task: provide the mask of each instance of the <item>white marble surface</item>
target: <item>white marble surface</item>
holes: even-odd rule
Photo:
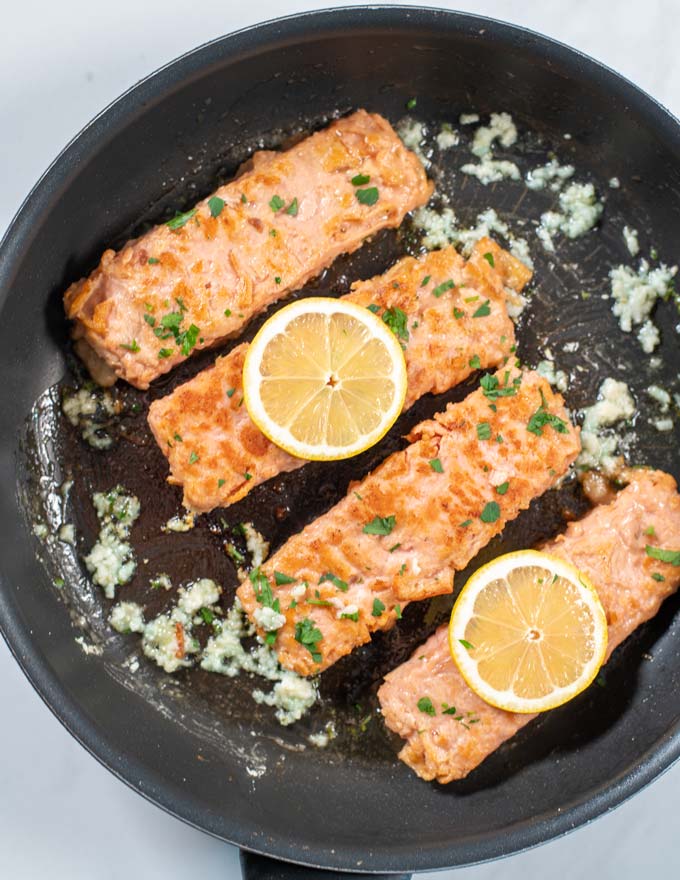
[[[220,34],[277,15],[336,3],[213,0],[188,5],[185,0],[117,0],[112,4],[78,0],[25,0],[3,6],[0,38],[0,230],[4,229],[30,187],[64,144],[100,109],[142,76],[181,53]],[[18,669],[4,644],[0,646],[0,877],[15,880],[110,880],[143,876],[148,880],[189,876],[209,880],[239,880],[237,851],[180,823],[140,798],[109,774],[76,743],[47,710]],[[627,75],[680,115],[680,54],[676,51],[680,30],[676,0],[617,0],[483,0],[453,3],[437,3],[524,24],[587,51]],[[680,876],[680,853],[674,839],[680,807],[680,764],[644,792],[608,816],[560,840],[506,860],[456,872],[456,880],[510,880],[548,876],[565,880]]]

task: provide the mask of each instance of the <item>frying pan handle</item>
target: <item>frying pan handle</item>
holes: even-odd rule
[[[343,876],[350,880],[410,880],[412,874],[369,874],[337,872],[313,867],[307,867],[277,860],[264,856],[241,850],[240,856],[242,875],[243,880],[338,880]]]

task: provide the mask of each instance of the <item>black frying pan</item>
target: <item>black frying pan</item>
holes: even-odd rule
[[[540,164],[555,146],[608,196],[602,231],[565,247],[557,261],[537,253],[537,282],[530,316],[519,328],[523,357],[532,363],[542,343],[579,338],[591,365],[569,392],[574,408],[591,401],[603,375],[623,375],[639,394],[652,376],[636,342],[618,334],[603,294],[608,267],[627,258],[619,230],[626,221],[669,262],[675,260],[680,212],[680,129],[671,115],[631,84],[575,51],[522,29],[463,14],[395,7],[310,13],[274,22],[222,38],[174,62],[125,94],[80,134],[51,167],[22,206],[0,249],[0,361],[2,368],[0,443],[0,623],[6,639],[29,679],[62,722],[95,757],[140,793],[182,819],[247,850],[305,864],[358,872],[397,872],[443,868],[497,857],[560,835],[623,801],[669,766],[680,751],[678,689],[680,650],[671,628],[679,602],[669,600],[657,617],[619,649],[606,671],[606,685],[534,723],[464,781],[445,787],[423,783],[395,759],[395,746],[375,715],[375,689],[381,678],[446,616],[446,604],[409,608],[402,625],[337,665],[322,678],[323,705],[312,717],[283,732],[267,709],[255,707],[244,684],[191,672],[170,679],[145,664],[134,679],[121,666],[134,644],[106,630],[100,596],[79,578],[77,560],[38,548],[28,526],[42,502],[36,477],[57,462],[76,477],[71,513],[85,549],[92,542],[96,525],[86,495],[119,479],[148,499],[139,529],[142,556],[184,578],[203,564],[233,592],[235,572],[223,553],[219,511],[186,536],[159,539],[158,526],[179,508],[179,493],[164,485],[165,464],[143,428],[146,404],[210,361],[215,353],[198,356],[146,395],[125,391],[130,408],[113,454],[104,458],[88,451],[57,418],[50,393],[32,412],[34,400],[58,380],[73,381],[66,364],[67,338],[60,302],[66,284],[91,270],[101,251],[205,195],[261,140],[267,145],[323,123],[328,113],[363,106],[398,120],[408,99],[417,95],[419,118],[454,122],[460,112],[509,110],[527,135],[523,148],[527,165]],[[349,477],[365,471],[398,445],[405,427],[468,391],[420,403],[377,449],[351,464],[316,465],[260,488],[229,514],[226,526],[251,518],[276,545],[343,495]],[[585,509],[577,488],[570,482],[522,516],[486,554],[532,543],[558,529],[565,515]],[[307,288],[316,292],[343,291],[351,279],[379,271],[418,242],[407,231],[379,237]],[[449,174],[445,165],[435,170],[465,222],[488,203],[510,218],[521,216],[517,188],[483,188]],[[679,474],[676,434],[660,435],[641,422],[634,457]],[[680,367],[672,304],[659,308],[664,365],[655,381],[669,383]],[[298,748],[331,715],[341,734],[326,750]],[[88,638],[103,644],[103,657],[83,657],[73,619],[85,612]],[[268,872],[274,863],[244,861],[247,871]],[[50,584],[58,570],[70,575],[61,592]],[[621,189],[607,191],[610,177],[620,177]],[[143,590],[141,575],[128,595]],[[653,648],[653,665],[641,658]]]

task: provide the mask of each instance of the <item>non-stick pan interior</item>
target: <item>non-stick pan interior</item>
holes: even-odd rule
[[[344,495],[348,484],[401,445],[404,429],[468,392],[473,384],[415,405],[380,446],[351,463],[316,464],[258,488],[234,508],[205,517],[189,534],[162,534],[159,527],[180,509],[180,492],[164,484],[167,466],[144,425],[147,404],[212,361],[214,353],[199,356],[145,393],[122,391],[127,407],[113,451],[104,455],[88,449],[59,417],[54,382],[74,383],[60,298],[67,284],[91,270],[105,245],[116,245],[208,193],[257,147],[275,145],[360,105],[399,121],[408,98],[417,97],[415,116],[430,125],[456,121],[461,112],[511,112],[522,135],[518,159],[525,169],[545,162],[554,150],[607,198],[601,231],[562,246],[552,259],[535,246],[536,278],[530,309],[519,325],[520,354],[534,364],[544,348],[578,340],[579,353],[561,359],[575,377],[566,399],[574,410],[592,401],[604,376],[624,378],[641,401],[648,383],[668,384],[680,369],[673,305],[660,307],[663,367],[653,373],[636,340],[619,332],[606,300],[608,268],[628,259],[620,231],[624,223],[639,228],[643,245],[674,263],[680,207],[680,134],[674,120],[636,89],[576,53],[525,32],[476,18],[432,11],[384,9],[305,15],[217,41],[153,76],[111,107],[73,143],[31,195],[4,244],[0,273],[3,300],[0,341],[3,370],[1,444],[2,587],[0,613],[7,638],[32,680],[67,725],[100,759],[148,797],[190,822],[236,843],[286,858],[355,870],[428,869],[493,857],[567,830],[634,792],[675,758],[680,654],[674,635],[675,599],[619,650],[607,669],[604,685],[532,725],[463,782],[444,787],[423,783],[396,760],[394,744],[376,714],[375,689],[381,678],[446,617],[447,601],[409,608],[402,625],[344,660],[321,678],[322,704],[300,723],[285,730],[249,696],[254,683],[190,671],[171,678],[145,663],[134,675],[122,664],[136,648],[133,638],[108,632],[104,619],[108,604],[90,587],[76,558],[41,550],[29,530],[52,485],[74,476],[69,512],[86,550],[97,532],[89,494],[121,482],[143,500],[135,546],[144,563],[123,597],[149,600],[148,577],[161,569],[181,579],[210,575],[225,586],[225,606],[230,604],[237,575],[222,546],[224,530],[249,520],[276,546]],[[550,197],[505,184],[486,188],[453,172],[454,155],[436,160],[432,174],[466,224],[488,205],[515,223]],[[539,501],[486,550],[483,558],[546,538],[586,507],[574,480]],[[383,233],[352,257],[343,259],[302,293],[343,293],[351,280],[376,274],[419,242],[407,225],[401,233]],[[676,433],[658,433],[641,418],[631,460],[680,473]],[[340,736],[321,751],[306,740],[333,718]],[[102,648],[103,656],[86,656],[75,640],[83,632]],[[68,583],[58,591],[51,580],[66,569]]]

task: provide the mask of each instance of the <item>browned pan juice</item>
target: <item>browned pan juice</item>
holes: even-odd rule
[[[242,336],[214,350],[197,354],[144,393],[119,382],[114,392],[125,408],[113,427],[116,442],[104,453],[89,447],[61,413],[58,390],[43,400],[44,419],[32,421],[26,434],[23,495],[30,519],[40,514],[40,479],[51,468],[73,479],[68,519],[75,524],[80,557],[88,553],[100,530],[90,496],[119,484],[139,497],[143,509],[131,535],[138,565],[133,581],[117,590],[117,598],[142,603],[147,620],[169,606],[176,591],[152,590],[148,581],[160,572],[169,574],[174,585],[208,576],[223,586],[222,608],[230,608],[238,582],[235,566],[224,551],[224,540],[239,542],[234,526],[251,521],[276,550],[287,538],[343,498],[351,481],[362,477],[406,442],[401,438],[412,426],[465,396],[477,383],[477,376],[446,394],[419,400],[377,446],[354,459],[333,463],[313,463],[263,484],[234,506],[199,517],[188,533],[162,533],[161,526],[181,511],[181,489],[166,484],[167,464],[145,423],[149,402],[168,393],[254,333],[279,303],[253,322]],[[605,180],[593,180],[600,197],[605,197],[605,212],[599,228],[574,241],[559,238],[555,255],[544,252],[528,219],[552,207],[557,196],[549,191],[530,192],[523,184],[509,181],[486,186],[454,169],[471,158],[468,149],[472,127],[461,127],[461,146],[436,154],[429,172],[436,182],[435,207],[446,197],[463,226],[473,226],[480,211],[492,206],[517,234],[529,239],[536,268],[529,302],[517,325],[518,353],[525,364],[536,365],[548,344],[571,379],[565,401],[573,411],[593,402],[600,383],[610,374],[626,380],[644,413],[644,388],[652,382],[664,386],[676,378],[669,365],[652,372],[634,334],[622,334],[610,310],[608,272],[612,265],[630,261],[619,230],[626,224],[653,230],[651,218],[640,216],[627,181],[614,191]],[[453,595],[410,605],[399,625],[343,659],[320,677],[321,699],[302,720],[287,728],[276,723],[273,708],[256,704],[250,693],[263,682],[245,674],[233,679],[191,668],[169,677],[142,656],[138,693],[148,696],[154,686],[162,696],[159,707],[188,727],[212,732],[216,751],[225,743],[219,736],[220,727],[238,724],[280,742],[283,749],[307,744],[307,736],[334,720],[338,735],[321,754],[329,762],[351,754],[362,760],[394,763],[394,750],[377,711],[375,693],[383,675],[400,663],[448,616]],[[581,515],[589,506],[572,476],[561,487],[539,498],[472,562],[469,571],[502,552],[535,545],[563,529],[564,521]],[[384,272],[401,255],[419,252],[421,234],[406,221],[399,231],[382,232],[353,255],[343,257],[295,296],[344,294],[353,280]],[[189,170],[185,181],[170,185],[135,229],[122,230],[118,245],[210,193],[251,151],[242,145],[216,160],[207,154]],[[98,589],[68,578],[61,592],[67,604],[88,618],[84,628],[94,637],[104,637],[112,675],[116,665],[139,647],[139,637],[118,635],[105,624],[111,604]],[[607,694],[594,687],[574,704],[540,721],[557,731],[567,711],[576,722],[572,741],[578,743],[578,716],[596,703],[605,723],[604,705],[616,707],[626,685],[620,671],[627,655],[639,657],[656,625],[653,621],[619,651],[605,673],[617,684]],[[546,162],[554,149],[560,162],[574,162],[578,179],[589,179],[574,142],[548,143],[520,126],[520,141],[502,155],[515,161],[523,172]],[[629,462],[653,465],[678,475],[676,431],[661,434],[639,417]],[[669,329],[679,320],[672,304],[660,304],[656,320],[665,332],[657,353],[662,359],[678,338]],[[256,147],[278,145],[326,122],[318,119],[302,122],[293,130],[268,133]],[[502,775],[510,756],[493,756],[462,788]],[[74,359],[61,387],[73,387],[84,379]],[[63,570],[45,547],[45,564],[54,578]],[[509,755],[522,754],[522,734],[512,744]],[[565,735],[542,737],[548,751]],[[562,344],[579,341],[578,352],[563,353]],[[204,644],[208,626],[194,630]],[[457,588],[465,582],[467,571],[456,576]],[[133,676],[126,685],[136,691]],[[673,254],[659,257],[672,263]]]

